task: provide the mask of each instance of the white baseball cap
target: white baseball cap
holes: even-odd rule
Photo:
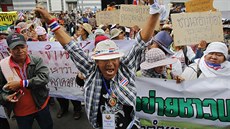
[[[37,26],[35,30],[37,34],[38,35],[42,35],[46,34],[46,30],[41,26]]]

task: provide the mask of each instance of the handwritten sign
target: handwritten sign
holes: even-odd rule
[[[208,11],[213,10],[211,11],[216,11],[216,10],[213,6],[213,0],[191,0],[185,3],[186,11],[187,12],[201,12]]]
[[[78,71],[73,62],[70,58],[70,56],[67,51],[66,52],[60,44],[61,43],[55,42],[27,42],[28,46],[28,51],[30,55],[33,55],[41,57],[46,65],[49,69],[50,73],[50,81],[47,86],[50,90],[50,95],[54,97],[58,97],[82,101],[83,99],[83,92],[81,87],[77,85],[75,81],[76,77]],[[137,41],[133,40],[119,40],[115,41],[122,51],[127,54],[132,47],[135,43]],[[81,42],[78,42],[84,51],[88,53],[89,55],[90,56],[94,47],[94,41],[85,41]],[[7,49],[7,44],[5,40],[0,40],[0,61],[4,58],[9,56],[10,54]]]
[[[96,14],[96,18],[97,24],[98,26],[102,24],[104,25],[109,24],[118,24],[119,22],[119,20],[120,10],[116,10],[112,11],[105,11],[97,12]]]
[[[221,22],[222,17],[220,12],[203,12],[201,13],[189,13],[177,14],[173,14],[171,15],[172,19],[172,23],[174,30],[174,41],[175,45],[179,46],[184,45],[198,44],[201,40],[204,40],[208,42],[217,41],[223,41],[223,35],[222,20]]]
[[[143,6],[127,5],[121,5],[120,12],[120,25],[124,26],[133,27],[134,25],[138,25],[141,29],[146,24],[146,20],[147,20],[150,14],[149,13],[149,6]]]

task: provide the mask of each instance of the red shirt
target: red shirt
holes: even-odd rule
[[[14,112],[15,115],[18,116],[24,116],[32,114],[41,110],[47,105],[49,98],[49,96],[47,99],[44,104],[43,104],[41,109],[37,109],[32,96],[31,93],[30,89],[28,89],[22,86],[22,88],[20,88],[24,91],[24,95],[20,98],[18,102],[15,103]],[[23,80],[27,80],[26,70],[23,69],[27,69],[27,67],[30,62],[30,58],[27,56],[25,63],[25,67],[20,68],[19,65],[12,60],[12,56],[10,59],[9,63],[10,67],[15,68],[16,71],[19,77]]]

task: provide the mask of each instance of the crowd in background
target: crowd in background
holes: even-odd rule
[[[229,46],[230,40],[230,19],[222,19],[223,23],[224,41],[215,43],[208,43],[203,40],[199,42],[195,45],[187,46],[176,46],[173,42],[173,28],[170,17],[168,19],[160,22],[160,26],[159,30],[155,31],[152,37],[151,43],[146,50],[142,63],[138,69],[137,76],[141,76],[159,78],[175,79],[177,80],[182,78],[186,80],[190,80],[196,78],[200,76],[192,72],[192,68],[196,69],[197,65],[196,59],[202,59],[201,61],[205,60],[204,56],[207,58],[210,53],[212,54],[216,52],[222,53],[224,58],[219,62],[217,66],[210,63],[210,67],[221,67],[221,64],[225,62],[226,60],[230,60],[228,56],[230,52]],[[96,21],[95,12],[91,12],[83,13],[79,11],[73,11],[67,12],[62,11],[59,13],[50,13],[58,22],[61,26],[71,37],[71,38],[77,42],[84,41],[95,41],[95,45],[101,41],[109,39],[114,40],[129,40],[137,38],[137,33],[143,29],[136,25],[132,27],[128,27],[117,25],[119,24],[101,25],[97,26]],[[36,42],[45,41],[57,41],[57,40],[54,34],[48,27],[45,21],[35,17],[35,14],[27,11],[5,31],[0,31],[0,40],[5,39],[8,34],[17,33],[22,34],[27,41],[32,41]],[[57,114],[57,117],[60,118],[68,111],[68,100],[64,99],[58,99],[60,106],[60,110]],[[81,101],[72,101],[74,108],[75,113],[74,117],[77,121],[81,116],[80,112],[81,110]],[[185,7],[182,5],[178,6],[173,6],[170,13],[180,13],[185,11]],[[202,76],[207,76],[205,72],[210,73],[210,68],[206,68],[204,64],[200,64],[201,70],[204,70]],[[84,76],[83,78],[80,72],[77,77],[78,78],[77,83],[82,86],[84,85]],[[108,11],[116,9],[115,3],[111,3],[106,10]],[[221,74],[214,74],[217,75],[230,75],[226,71]],[[166,61],[166,63],[160,64],[159,61]],[[187,67],[191,65],[193,63],[192,67]],[[224,65],[228,68],[227,64]],[[208,50],[205,52],[203,51]]]

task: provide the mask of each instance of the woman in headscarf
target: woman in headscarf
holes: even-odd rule
[[[209,44],[201,59],[195,61],[195,62],[185,69],[181,76],[186,80],[190,80],[198,78],[210,77],[225,76],[229,76],[230,74],[230,63],[228,60],[227,62],[228,56],[228,50],[227,45],[221,42],[213,42]]]

